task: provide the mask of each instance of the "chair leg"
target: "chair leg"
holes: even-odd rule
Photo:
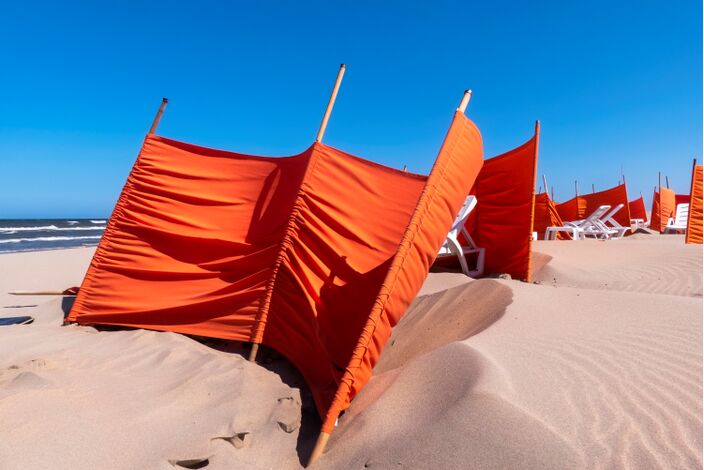
[[[461,266],[462,272],[470,278],[470,272],[467,264],[466,259],[461,246],[458,241],[448,237],[447,239],[450,250],[457,256]]]

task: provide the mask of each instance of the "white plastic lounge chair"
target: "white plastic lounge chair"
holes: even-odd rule
[[[599,207],[585,219],[571,222],[565,222],[563,226],[552,226],[546,228],[545,237],[546,240],[555,240],[557,233],[563,231],[569,233],[574,241],[584,239],[586,235],[596,236],[600,238],[608,238],[614,231],[605,226],[600,220],[612,206],[604,205]]]
[[[644,228],[646,228],[650,225],[643,219],[639,218],[635,218],[630,220],[631,225],[636,229],[636,230]]]
[[[471,194],[466,199],[444,243],[440,249],[438,254],[438,258],[443,257],[456,256],[460,263],[462,272],[469,277],[477,277],[483,274],[484,267],[485,249],[477,247],[474,241],[464,226],[467,219],[477,203],[477,198]],[[469,269],[465,256],[476,252],[477,257],[476,270]],[[462,233],[468,245],[463,247],[458,240],[459,233]]]
[[[609,212],[598,220],[602,221],[607,229],[615,230],[617,233],[612,234],[611,238],[619,239],[623,237],[628,230],[630,230],[630,227],[624,227],[619,223],[613,217],[620,209],[624,207],[623,203],[619,204]]]
[[[678,204],[676,207],[675,218],[669,218],[667,224],[665,228],[665,233],[669,233],[686,230],[688,218],[689,206],[688,202],[687,204]]]

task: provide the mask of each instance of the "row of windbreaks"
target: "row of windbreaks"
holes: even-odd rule
[[[530,141],[502,155],[483,161],[481,137],[473,123],[457,112],[429,177],[394,170],[316,142],[302,154],[285,158],[256,157],[200,147],[148,134],[67,319],[84,324],[105,324],[161,330],[269,345],[283,354],[301,371],[312,391],[327,433],[331,431],[337,417],[368,380],[392,329],[416,295],[466,196],[473,193],[479,202],[465,226],[477,244],[486,250],[485,272],[510,274],[514,279],[530,280],[532,232],[542,235],[546,227],[581,218],[599,204],[625,204],[615,219],[627,227],[636,206],[628,204],[625,185],[555,205],[545,193],[535,195],[539,125]],[[701,220],[701,183],[699,212]]]

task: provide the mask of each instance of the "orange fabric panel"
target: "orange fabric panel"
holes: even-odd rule
[[[305,177],[296,204],[292,236],[285,246],[282,263],[277,276],[262,338],[252,339],[275,348],[290,360],[306,378],[322,417],[328,409],[388,270],[425,184],[427,178],[406,173],[363,160],[322,144],[315,144],[309,170]]]
[[[429,269],[445,239],[450,228],[481,168],[483,160],[481,135],[473,123],[458,111],[455,115],[452,124],[398,248],[390,262],[390,266],[343,377],[333,402],[324,418],[322,431],[331,433],[339,413],[347,407],[350,401],[368,381],[393,328],[401,318],[423,284]]]
[[[458,112],[429,178],[395,170],[317,143],[298,156],[282,158],[256,157],[209,149],[148,135],[105,231],[67,320],[85,324],[109,324],[268,344],[286,356],[299,369],[309,385],[321,416],[338,415],[367,381],[390,332],[416,294],[482,164],[481,137],[472,123]]]
[[[610,205],[613,210],[618,204],[623,204],[623,207],[612,216],[620,224],[625,227],[630,227],[630,212],[626,186],[625,183],[612,188],[590,194],[586,194],[580,197],[587,203],[581,218],[587,217],[602,205]]]
[[[650,228],[664,234],[664,230],[670,217],[674,217],[674,213],[676,206],[676,195],[672,190],[661,187],[659,192],[654,193],[652,210],[651,211],[651,223]]]
[[[703,223],[702,182],[702,164],[694,167],[691,184],[690,197],[690,204],[685,242],[695,244],[702,244],[703,240],[703,236],[702,227]]]
[[[535,179],[537,160],[537,134],[523,145],[501,155],[486,160],[470,193],[477,196],[477,205],[465,226],[478,246],[485,248],[485,273],[508,273],[515,279],[530,280],[530,263],[533,222]]]
[[[629,207],[630,215],[632,219],[641,219],[646,222],[648,221],[648,218],[643,198],[642,196],[637,199],[629,202]]]
[[[545,235],[545,230],[551,226],[562,226],[563,222],[554,204],[547,193],[541,193],[535,196],[534,222],[533,231],[537,231],[538,239],[543,240]],[[557,232],[557,239],[560,240],[570,238],[565,236],[562,232]]]
[[[589,214],[585,214],[587,205],[586,201],[583,197],[579,196],[559,204],[555,206],[558,213],[563,221],[574,221],[583,219]]]
[[[297,156],[285,158],[260,158],[208,149],[148,135],[118,201],[80,289],[68,319],[86,324],[109,324],[140,328],[161,329],[183,333],[247,341],[283,235],[311,150]]]

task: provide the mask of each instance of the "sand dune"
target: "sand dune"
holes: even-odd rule
[[[538,242],[541,262],[536,285],[507,280],[470,280],[456,273],[431,274],[421,294],[395,330],[369,384],[342,417],[327,450],[315,468],[702,468],[702,347],[701,248],[684,246],[680,237],[643,236],[613,242]],[[260,366],[245,361],[237,345],[202,343],[176,334],[141,331],[98,331],[89,327],[59,326],[67,303],[55,298],[0,296],[0,315],[32,314],[38,320],[31,325],[0,328],[0,468],[117,468],[300,468],[308,454],[319,425],[301,378],[283,361],[263,353]],[[41,288],[60,289],[79,283],[93,249],[0,255],[0,291]]]

